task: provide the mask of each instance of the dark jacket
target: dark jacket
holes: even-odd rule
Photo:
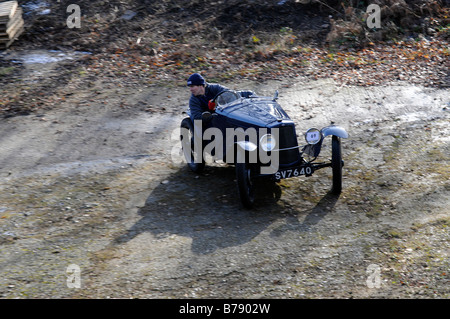
[[[194,120],[201,119],[202,112],[208,111],[208,101],[212,99],[219,93],[229,89],[219,84],[206,84],[205,91],[205,95],[201,96],[197,96],[191,95],[189,102],[189,107],[191,114],[191,119]]]

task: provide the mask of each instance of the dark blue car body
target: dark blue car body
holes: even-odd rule
[[[342,170],[343,164],[341,152],[341,138],[347,138],[348,134],[343,128],[333,125],[325,127],[320,130],[314,129],[308,130],[306,135],[309,139],[305,146],[299,146],[295,124],[277,101],[278,93],[273,97],[264,97],[256,96],[252,91],[226,91],[215,98],[216,106],[215,113],[205,112],[203,118],[201,130],[205,133],[205,128],[214,128],[214,138],[202,136],[202,146],[201,151],[209,149],[207,145],[216,141],[214,151],[210,152],[215,158],[236,166],[236,174],[240,198],[244,206],[248,208],[252,207],[254,203],[255,180],[262,177],[278,181],[285,178],[296,177],[301,175],[310,176],[318,169],[326,167],[332,167],[333,173],[333,192],[340,193],[342,186]],[[182,122],[181,127],[186,134],[181,134],[182,144],[189,167],[196,172],[201,171],[205,164],[204,160],[194,161],[193,153],[195,136],[195,125],[188,116]],[[332,157],[330,161],[317,163],[315,161],[321,150],[324,137],[332,135]],[[223,139],[222,143],[216,143],[219,138]],[[237,134],[238,130],[242,130],[243,134]],[[197,130],[197,135],[202,133]]]

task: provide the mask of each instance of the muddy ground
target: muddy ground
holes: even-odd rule
[[[296,123],[299,136],[309,127],[323,127],[333,121],[349,131],[349,138],[343,141],[344,172],[343,193],[339,196],[329,194],[331,170],[325,169],[309,177],[284,180],[273,188],[261,188],[255,209],[244,210],[238,200],[233,167],[212,162],[201,175],[190,172],[178,156],[177,130],[190,92],[182,85],[103,85],[93,81],[88,87],[81,85],[83,78],[75,77],[64,86],[67,93],[58,108],[38,110],[30,115],[0,118],[0,297],[9,298],[449,298],[449,257],[450,245],[449,176],[449,90],[398,82],[369,87],[353,87],[326,79],[314,80],[298,77],[282,81],[224,83],[231,88],[249,88],[262,95],[271,95],[279,89],[281,104]],[[58,60],[34,68],[31,62],[23,71],[29,81],[40,81],[59,64]],[[67,282],[69,264],[80,267],[81,287],[73,289]],[[326,143],[322,155],[328,158],[330,144]]]
[[[334,0],[335,6],[302,5],[300,1],[216,2],[216,11],[204,7],[204,1],[77,1],[83,12],[81,29],[67,29],[67,2],[19,1],[20,5],[43,2],[44,6],[25,8],[26,33],[7,51],[0,53],[0,288],[0,298],[402,298],[449,299],[450,203],[448,53],[448,11],[412,5],[413,22],[402,26],[403,12],[384,17],[381,33],[360,32],[361,39],[349,39],[347,30],[336,34],[332,19],[344,19],[343,8]],[[300,142],[307,128],[327,126],[332,121],[344,127],[350,135],[343,142],[344,171],[343,190],[339,197],[330,194],[331,169],[324,169],[307,178],[288,179],[269,188],[262,184],[254,210],[243,209],[238,199],[233,167],[212,162],[201,175],[190,172],[179,156],[178,130],[189,96],[185,83],[186,76],[195,70],[234,89],[251,89],[261,95],[271,95],[279,89],[280,103],[296,123]],[[338,47],[328,47],[326,40],[333,33]],[[331,157],[329,140],[322,152],[324,158]],[[365,12],[364,5],[357,4],[356,13]],[[79,282],[75,279],[73,269],[79,269]]]

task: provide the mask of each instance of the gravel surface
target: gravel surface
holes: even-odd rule
[[[218,163],[210,164],[202,175],[194,174],[179,160],[177,132],[189,94],[186,88],[148,85],[101,85],[92,80],[88,88],[70,80],[64,88],[69,92],[56,109],[44,109],[28,115],[0,119],[0,297],[5,298],[449,298],[449,176],[449,107],[448,90],[397,82],[371,87],[357,87],[335,83],[332,79],[313,80],[297,77],[286,81],[224,83],[234,89],[248,88],[262,95],[272,95],[277,88],[280,93],[280,103],[296,123],[299,136],[310,127],[324,127],[332,121],[348,129],[349,139],[343,140],[344,174],[343,191],[339,197],[329,194],[331,170],[319,171],[311,177],[285,180],[272,187],[261,187],[255,209],[243,209],[238,200],[233,167]],[[77,281],[68,281],[74,273],[70,269],[79,269],[80,288]],[[329,157],[329,143],[322,154]]]

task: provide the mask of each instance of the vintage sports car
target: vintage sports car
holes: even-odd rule
[[[214,98],[215,108],[213,112],[204,112],[201,120],[193,120],[189,117],[184,118],[181,123],[180,138],[185,159],[190,169],[198,174],[205,166],[205,154],[235,166],[237,183],[240,198],[244,207],[251,208],[255,201],[255,190],[258,178],[266,178],[274,181],[301,176],[310,177],[316,170],[331,166],[332,171],[332,192],[338,194],[342,191],[342,172],[343,164],[341,149],[341,138],[347,138],[348,134],[342,127],[331,125],[321,129],[311,128],[305,132],[306,145],[298,146],[295,124],[277,102],[278,92],[272,97],[257,96],[251,91],[233,91],[229,90],[220,93]],[[331,136],[331,159],[324,162],[315,162],[321,150],[323,141],[326,136]]]

